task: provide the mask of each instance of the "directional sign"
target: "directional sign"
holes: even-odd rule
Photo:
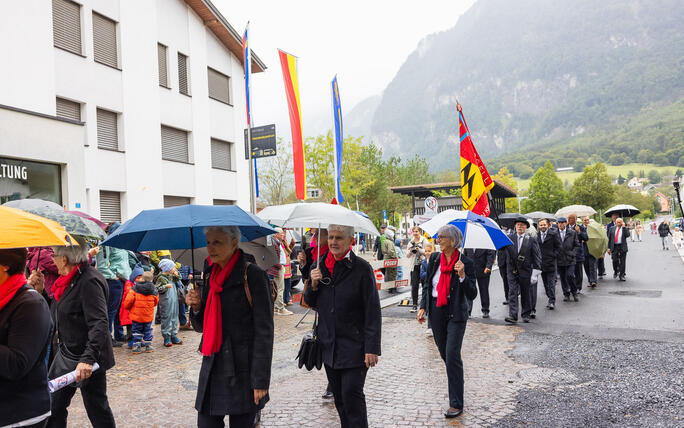
[[[252,158],[260,158],[274,156],[276,155],[276,135],[275,124],[265,125],[266,126],[255,127],[251,129],[252,149]],[[244,129],[245,153],[245,159],[249,159],[248,129]]]

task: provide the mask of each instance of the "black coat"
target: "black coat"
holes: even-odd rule
[[[524,241],[521,247],[521,253],[518,252],[517,243],[517,233],[511,236],[511,240],[514,245],[504,247],[507,252],[508,259],[506,267],[510,282],[511,275],[520,277],[520,278],[530,280],[533,269],[541,270],[541,265],[542,259],[540,250],[537,239],[529,234],[525,234],[523,239]],[[519,258],[524,256],[524,261],[520,263]],[[518,275],[514,274],[514,269],[518,269]]]
[[[609,233],[608,248],[613,252],[619,250],[626,253],[628,250],[627,238],[631,237],[630,236],[630,232],[627,226],[622,226],[622,232],[621,241],[617,245],[615,242],[615,235],[617,231],[616,227],[614,226],[607,232]]]
[[[544,272],[552,272],[556,270],[556,260],[561,246],[560,237],[557,230],[551,229],[547,229],[544,242],[542,242],[541,232],[537,231],[537,240],[540,248],[542,260],[541,263],[541,270]]]
[[[48,306],[43,297],[25,284],[0,312],[0,426],[8,425],[45,414],[50,410],[50,397],[47,385],[47,372],[45,358],[52,330],[52,320]]]
[[[665,237],[669,235],[672,235],[669,225],[663,222],[658,226],[657,230],[659,234],[660,237]],[[613,236],[613,242],[614,240],[614,234]]]
[[[107,303],[109,291],[107,283],[101,273],[94,267],[84,264],[81,268],[81,272],[76,274],[72,282],[65,290],[59,302],[55,302],[51,307],[57,332],[58,341],[64,345],[71,354],[80,356],[79,361],[91,365],[97,362],[102,370],[106,370],[114,366],[115,362],[109,328]]]
[[[576,249],[579,245],[579,241],[576,232],[568,227],[566,227],[565,239],[561,239],[561,246],[558,253],[557,262],[557,266],[569,266],[575,264],[576,260]],[[561,231],[559,229],[559,239],[561,235]]]
[[[474,300],[477,296],[477,292],[475,266],[474,261],[462,254],[461,259],[464,265],[465,277],[462,283],[457,273],[453,272],[451,276],[450,290],[448,299],[451,312],[451,316],[455,321],[464,322],[468,320],[468,300]],[[428,264],[427,273],[420,304],[420,308],[425,310],[427,314],[429,314],[432,302],[433,279],[440,264],[441,256],[441,252],[435,252],[431,254]]]
[[[497,254],[497,250],[481,249],[464,249],[464,255],[474,261],[474,265],[476,278],[480,278],[489,277],[492,273],[486,274],[484,273],[484,269],[487,268],[491,270],[495,260]]]
[[[575,224],[580,227],[580,231],[578,234],[573,225],[568,224],[566,228],[571,229],[577,233],[577,237],[579,244],[575,251],[575,261],[578,262],[584,261],[585,255],[585,245],[588,240],[588,236],[586,227],[582,224]]]
[[[373,270],[369,263],[352,252],[350,257],[336,263],[331,284],[325,285],[319,282],[317,290],[307,287],[303,297],[306,303],[317,310],[319,318],[318,337],[323,349],[323,363],[336,369],[361,367],[365,365],[365,354],[381,355],[381,329],[382,325],[380,303]],[[320,267],[323,278],[330,278],[331,274],[326,267],[324,261],[327,253],[320,258]]]
[[[250,256],[242,253],[230,274],[223,284],[223,291],[219,294],[221,303],[223,342],[220,350],[210,356],[203,356],[198,382],[195,409],[213,415],[241,414],[255,412],[263,407],[269,399],[268,393],[256,406],[253,394],[254,389],[269,389],[274,336],[273,305],[267,273],[255,264],[250,264],[247,273],[247,280],[254,307],[249,306],[244,287],[245,260]],[[191,324],[198,333],[203,331],[204,312],[209,292],[211,272],[200,291],[201,305],[199,312],[190,311]],[[201,352],[202,342],[198,348]]]

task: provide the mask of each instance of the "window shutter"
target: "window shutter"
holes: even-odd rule
[[[229,104],[231,103],[230,96],[230,77],[208,67],[208,81],[209,97],[223,102]]]
[[[158,59],[159,81],[159,85],[167,88],[169,87],[168,82],[167,57],[167,47],[163,45],[158,43]]]
[[[121,207],[120,192],[100,191],[100,220],[106,223],[115,222],[121,222]]]
[[[108,65],[118,69],[118,46],[116,34],[116,22],[96,13],[93,13],[93,31],[94,57],[95,61]]]
[[[113,150],[119,150],[118,141],[117,113],[97,108],[97,128],[98,148]]]
[[[56,100],[56,116],[81,122],[81,107],[80,103],[75,102],[61,98],[57,97]]]
[[[178,65],[179,87],[179,92],[186,95],[189,95],[189,84],[188,80],[187,59],[188,57],[183,54],[182,55],[179,51],[178,56]]]
[[[162,159],[182,162],[187,163],[189,162],[188,146],[188,132],[162,125],[161,128],[162,152]]]
[[[228,170],[232,170],[231,155],[231,143],[215,139],[211,139],[211,151],[212,167],[217,169]]]
[[[68,0],[52,0],[53,12],[53,42],[55,46],[80,55],[82,53],[81,34],[80,5]]]
[[[178,206],[187,205],[191,203],[191,199],[188,197],[172,196],[164,195],[164,208],[174,207]]]
[[[213,200],[213,205],[218,206],[235,205],[235,201],[230,200],[214,199]]]

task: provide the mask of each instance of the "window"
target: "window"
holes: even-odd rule
[[[62,118],[68,119],[81,122],[81,107],[80,103],[72,101],[57,97],[56,100],[56,116]]]
[[[182,53],[178,52],[178,65],[179,87],[179,92],[186,95],[190,95],[189,90],[188,68],[187,60],[188,62],[188,57]]]
[[[97,108],[97,132],[98,148],[119,151],[118,138],[117,113]]]
[[[230,77],[223,74],[211,68],[208,68],[208,83],[209,97],[216,100],[229,104],[231,104],[230,91]]]
[[[187,205],[191,203],[191,198],[187,197],[173,196],[164,195],[164,208],[174,207],[178,206]]]
[[[118,44],[116,32],[116,23],[108,18],[93,12],[93,31],[94,57],[95,61],[118,69]]]
[[[104,191],[100,191],[100,220],[106,223],[115,222],[121,222],[121,198],[119,192]]]
[[[220,169],[225,170],[233,170],[232,166],[231,151],[232,147],[232,143],[211,138],[211,152],[212,168]]]
[[[213,205],[218,206],[235,205],[235,201],[231,200],[215,199],[213,199]]]
[[[163,45],[158,43],[158,63],[159,81],[159,85],[166,88],[169,88],[168,81],[167,56],[167,47]]]
[[[162,159],[180,162],[189,163],[188,137],[188,133],[185,131],[162,125],[161,128],[162,155]]]
[[[82,53],[81,30],[80,5],[68,0],[52,0],[53,14],[53,42],[56,47],[81,55]]]

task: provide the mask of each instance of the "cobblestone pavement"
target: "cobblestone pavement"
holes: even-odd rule
[[[365,387],[370,425],[375,427],[410,426],[487,426],[511,414],[516,409],[518,392],[539,385],[539,379],[528,376],[524,379],[517,374],[534,369],[534,365],[514,361],[508,354],[521,328],[472,322],[468,324],[463,349],[465,372],[465,414],[455,420],[446,420],[441,413],[448,403],[445,369],[432,339],[424,335],[425,329],[413,320],[384,317],[383,322],[383,354],[377,367],[369,371]],[[191,331],[182,331],[183,345],[163,349],[157,325],[155,332],[155,351],[150,354],[132,355],[127,348],[115,349],[117,365],[108,372],[108,396],[119,427],[190,427],[196,424],[194,405],[200,358],[196,351],[200,335]],[[294,359],[302,336],[311,324],[293,328],[299,317],[276,317],[276,335],[270,403],[265,407],[261,426],[301,426],[334,427],[339,425],[334,404],[320,399],[326,385],[325,371],[307,371],[297,368]],[[90,426],[78,392],[70,409],[69,427]]]

